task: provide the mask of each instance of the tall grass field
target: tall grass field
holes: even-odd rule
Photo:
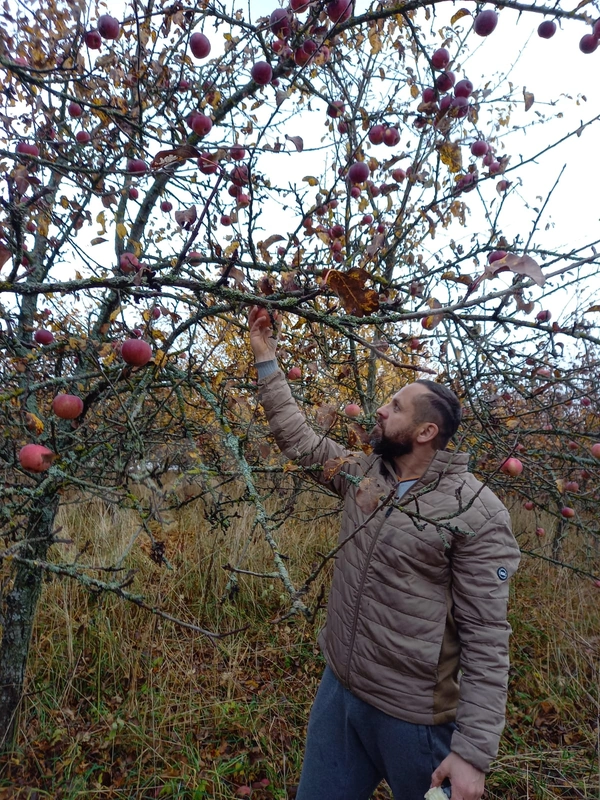
[[[0,798],[135,798],[226,799],[247,796],[261,800],[293,798],[299,778],[307,720],[324,665],[315,640],[325,612],[319,609],[313,623],[301,617],[284,618],[288,605],[280,581],[241,574],[233,585],[227,565],[239,563],[251,572],[273,571],[269,550],[255,525],[252,506],[238,502],[225,529],[212,523],[201,500],[192,502],[165,518],[156,536],[164,544],[167,563],[156,564],[134,514],[85,497],[60,509],[60,536],[73,542],[54,547],[54,559],[101,565],[117,562],[125,551],[124,567],[136,570],[131,589],[178,619],[227,635],[214,640],[107,594],[96,594],[67,579],[47,580],[39,607],[16,750],[0,761]],[[498,758],[487,781],[488,799],[600,798],[600,589],[589,579],[525,554],[511,590],[512,658],[506,728]],[[337,507],[321,493],[308,493],[282,518],[276,537],[293,579],[299,582],[337,540]],[[516,505],[512,512],[515,532],[523,549],[551,557],[551,543],[534,535],[540,520]],[[332,570],[327,571],[307,601],[324,605]],[[579,556],[583,544],[567,537],[565,555]],[[590,566],[599,569],[600,556],[587,553]],[[391,798],[389,790],[382,784],[374,797]]]

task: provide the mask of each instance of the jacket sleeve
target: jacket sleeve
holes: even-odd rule
[[[500,738],[504,727],[509,664],[509,638],[511,631],[507,618],[509,579],[517,569],[521,553],[512,532],[508,511],[503,507],[483,527],[476,535],[455,540],[452,557],[452,586],[454,613],[461,649],[460,665],[461,671],[459,702],[456,719],[457,729],[452,736],[451,749],[480,770],[487,772],[498,751]]]
[[[339,457],[346,458],[351,452],[338,443],[327,437],[318,435],[311,427],[291,394],[290,388],[281,370],[277,371],[258,381],[259,399],[264,409],[271,431],[281,451],[289,458],[297,461],[303,466],[322,464],[331,459]],[[323,474],[317,471],[313,477],[321,483],[328,486],[341,496],[345,494],[351,484],[339,473],[330,481],[323,480]],[[353,459],[342,467],[342,472],[353,474],[362,474],[358,467],[364,459],[353,454]]]

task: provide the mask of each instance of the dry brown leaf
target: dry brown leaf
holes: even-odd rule
[[[298,136],[290,136],[286,134],[285,138],[293,143],[295,147],[297,152],[302,152],[304,145],[302,137]]]
[[[525,105],[525,111],[529,111],[534,103],[534,94],[527,91],[525,87],[523,87],[523,93]]]
[[[458,143],[446,141],[440,146],[438,148],[442,162],[448,167],[451,173],[459,173],[462,169],[462,158],[461,149]]]
[[[465,16],[469,15],[470,16],[471,14],[469,10],[465,8],[461,8],[451,17],[450,24],[453,25],[460,19]]]
[[[326,275],[324,283],[340,298],[343,307],[346,312],[358,317],[362,317],[366,314],[371,314],[379,309],[379,296],[376,290],[365,288],[365,282],[371,277],[367,271],[360,268],[354,268],[344,273],[334,270],[329,270]]]
[[[175,211],[175,220],[184,230],[189,230],[195,222],[197,218],[197,213],[195,205],[194,205],[189,208],[182,211]]]
[[[334,425],[337,418],[337,409],[334,405],[324,404],[317,409],[316,416],[316,423],[322,428],[329,430]]]

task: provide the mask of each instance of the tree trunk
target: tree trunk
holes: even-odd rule
[[[7,591],[1,599],[0,620],[2,624],[2,638],[0,644],[0,752],[12,749],[18,726],[18,713],[21,702],[31,637],[37,604],[40,596],[43,576],[43,570],[15,562],[11,582]],[[19,554],[28,559],[45,559],[52,542],[52,536],[59,498],[55,495],[40,498],[28,516],[29,524],[24,541],[31,540],[19,550]]]

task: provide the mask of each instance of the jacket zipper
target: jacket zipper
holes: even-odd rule
[[[348,649],[348,655],[345,679],[346,686],[349,687],[349,678],[351,661],[355,639],[360,605],[364,584],[372,553],[384,523],[391,513],[394,507],[390,507],[386,512],[374,536],[366,557],[364,566],[362,572],[355,608],[350,641]]]
[[[349,678],[351,661],[356,635],[356,631],[361,599],[367,571],[370,563],[371,556],[385,520],[391,515],[394,507],[390,506],[387,510],[373,538],[373,540],[367,554],[361,577],[353,620],[351,635],[348,651],[348,656],[345,677],[346,686],[349,687]],[[421,478],[415,483],[402,499],[409,497],[414,491],[416,485],[421,482]],[[392,474],[390,469],[388,466],[388,470]]]

